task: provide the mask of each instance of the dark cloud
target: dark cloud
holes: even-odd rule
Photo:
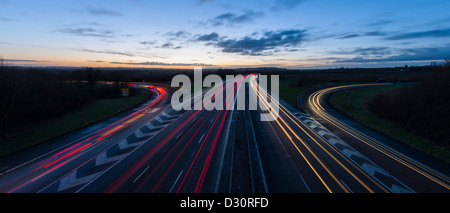
[[[212,33],[203,35],[199,35],[196,39],[198,41],[217,41],[219,40],[219,36],[218,33],[214,32]]]
[[[337,38],[340,39],[348,39],[357,37],[361,36],[358,34],[349,34],[345,35]]]
[[[265,2],[271,4],[272,6],[272,10],[288,10],[292,9],[296,7],[300,4],[304,2],[306,0],[279,0],[271,1],[265,0]]]
[[[199,0],[198,3],[198,4],[203,5],[201,4],[211,3],[215,1],[213,0]]]
[[[106,16],[123,16],[123,14],[119,12],[116,11],[103,8],[91,8],[91,7],[86,9],[87,12],[93,15]]]
[[[374,27],[382,26],[387,25],[395,22],[393,20],[383,19],[379,19],[381,20],[377,20],[368,24],[367,25],[367,26]]]
[[[83,49],[77,49],[80,51],[88,52],[93,53],[108,54],[117,55],[121,55],[126,56],[133,57],[136,55],[132,53],[119,52],[117,51],[101,51],[97,50]]]
[[[333,51],[329,52],[332,54],[345,55],[349,55],[368,56],[383,56],[391,54],[391,50],[387,47],[371,47],[367,48],[358,48],[351,50],[347,51],[343,50],[339,51]]]
[[[425,31],[415,32],[399,34],[397,35],[386,37],[387,40],[402,40],[406,39],[425,38],[431,38],[446,37],[450,37],[450,28],[446,28],[448,29],[442,29]]]
[[[221,14],[212,19],[208,20],[207,23],[213,26],[224,26],[222,25],[229,26],[235,26],[242,23],[246,23],[254,21],[255,18],[263,16],[262,12],[247,11],[241,14],[232,13],[230,12]]]
[[[170,49],[179,49],[183,47],[181,46],[176,46],[172,43],[171,42],[167,42],[165,43],[160,46],[159,47],[159,48]]]
[[[18,59],[4,59],[5,61],[10,62],[20,62],[18,63],[23,62],[30,62],[39,63],[43,63],[50,62],[50,61],[34,60]]]
[[[83,36],[102,37],[113,37],[114,35],[114,33],[112,31],[108,30],[104,30],[96,29],[88,27],[79,27],[71,28],[73,27],[69,27],[65,28],[57,29],[58,32],[70,34],[78,36]]]
[[[441,60],[450,55],[450,44],[445,47],[433,48],[429,48],[405,49],[401,50],[399,54],[386,57],[366,57],[362,55],[349,59],[345,59],[335,61],[341,63],[368,63],[391,62],[399,62],[414,61],[418,61]]]
[[[387,32],[383,31],[370,31],[366,32],[350,32],[327,34],[316,36],[315,40],[325,39],[329,38],[342,39],[349,39],[361,37],[374,36],[381,36],[385,37],[392,33]]]
[[[112,64],[130,65],[141,65],[147,66],[151,65],[162,66],[215,66],[211,64],[197,63],[173,63],[155,62],[109,62]]]
[[[256,38],[247,36],[239,39],[222,39],[217,42],[214,45],[222,49],[223,52],[230,53],[238,53],[242,55],[270,55],[274,53],[279,51],[278,48],[284,48],[293,47],[299,45],[303,41],[306,34],[306,30],[283,30],[278,32],[271,31],[264,33],[262,37]]]
[[[182,48],[182,46],[175,43],[180,43],[180,41],[185,41],[185,40],[190,38],[192,34],[186,31],[181,30],[179,31],[172,31],[162,34],[166,39],[165,43],[162,43],[163,41],[160,42],[163,44],[157,45],[158,41],[156,40],[143,41],[139,42],[139,44],[149,46],[156,48],[171,49],[178,49]]]
[[[294,8],[305,1],[307,0],[261,0],[261,3],[265,3],[270,5],[272,10],[289,10]],[[215,0],[193,0],[195,1],[200,5],[211,3],[215,2]]]
[[[156,55],[151,55],[147,53],[143,52],[138,52],[134,51],[132,52],[108,50],[101,50],[83,49],[71,49],[73,50],[87,52],[91,53],[104,54],[118,55],[132,57],[140,57],[152,59],[157,58],[167,58],[165,57],[164,57]]]
[[[9,45],[13,45],[13,43],[5,42],[0,41],[0,44]]]
[[[13,19],[7,18],[1,17],[0,16],[0,21],[10,22],[15,20]]]
[[[151,41],[145,41],[139,42],[139,44],[148,46],[152,46],[154,48],[172,49],[179,49],[183,47],[179,45],[174,45],[172,42],[168,41],[165,43],[161,45],[156,45],[157,43],[156,39]]]
[[[105,62],[107,61],[97,60],[87,60],[87,62],[101,63]]]
[[[184,31],[171,32],[173,31],[169,32],[168,32],[163,35],[166,36],[167,36],[173,39],[174,38],[186,38],[190,36],[191,34],[191,33]]]
[[[156,40],[152,40],[150,41],[145,41],[139,42],[139,44],[146,45],[153,45],[157,43],[157,41]]]
[[[372,32],[367,32],[363,35],[366,36],[386,36],[387,34],[386,32],[378,31],[370,31]]]
[[[162,45],[161,44],[161,48],[170,48],[174,46],[172,43],[168,42],[166,43]]]
[[[336,35],[331,35],[323,37],[325,38],[330,37],[334,37],[338,39],[348,39],[360,37],[369,36],[388,36],[389,34],[388,32],[378,31],[370,31],[368,32],[349,33],[345,33]]]

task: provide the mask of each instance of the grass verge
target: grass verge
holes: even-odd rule
[[[149,98],[149,92],[141,92],[137,95],[126,98],[106,99],[101,99],[88,104],[65,115],[36,124],[27,126],[17,131],[16,137],[6,139],[0,143],[0,157],[16,152],[63,135],[92,124],[114,116],[121,112],[123,112],[136,106]]]
[[[375,87],[357,88],[340,91],[331,95],[329,99],[330,104],[339,111],[357,122],[368,127],[386,135],[394,139],[415,149],[435,157],[447,163],[450,163],[450,153],[442,148],[435,145],[423,138],[417,137],[410,132],[406,131],[397,125],[393,123],[378,117],[366,107],[366,103],[374,96],[379,93],[392,91],[400,87],[397,86],[391,86],[389,87],[385,86],[383,87]]]

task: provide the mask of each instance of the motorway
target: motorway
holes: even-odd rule
[[[147,103],[133,110],[134,112],[101,127],[91,127],[71,136],[64,137],[53,142],[8,157],[1,160],[0,181],[0,191],[10,193],[33,192],[39,193],[120,192],[214,192],[218,190],[218,182],[224,163],[223,157],[227,143],[227,138],[233,110],[182,110],[176,111],[170,106],[173,89],[168,87],[158,87],[150,91],[155,94]],[[225,94],[226,87],[230,87],[235,82],[228,82],[223,89],[217,88],[210,89],[217,94]],[[243,77],[237,79],[236,92]],[[212,104],[213,99],[205,101],[205,105]],[[223,101],[224,105],[232,102]],[[224,99],[228,97],[223,95]]]
[[[449,165],[417,151],[397,142],[392,139],[365,127],[347,118],[328,105],[327,99],[330,94],[342,90],[360,87],[381,86],[391,86],[395,84],[366,84],[338,86],[327,88],[309,90],[299,97],[299,106],[309,115],[301,119],[313,129],[317,128],[317,132],[333,147],[372,177],[372,179],[389,192],[413,192],[424,193],[443,192],[447,193],[450,192],[450,181],[449,177],[450,169]]]
[[[271,93],[259,84],[259,75],[248,75],[225,81],[222,87],[212,87],[199,95],[206,97],[201,110],[174,110],[170,103],[174,89],[167,86],[159,86],[151,90],[152,98],[145,103],[112,119],[91,126],[0,160],[0,192],[13,193],[31,192],[36,193],[114,193],[119,192],[142,193],[202,193],[219,192],[270,193],[274,192],[305,193],[352,193],[431,192],[450,192],[448,173],[448,165],[442,164],[435,168],[413,159],[410,152],[402,152],[381,142],[382,137],[372,137],[345,124],[328,114],[325,97],[330,93],[345,87],[309,91],[301,96],[302,112]],[[238,95],[250,92],[269,99],[261,98],[260,104],[270,107],[270,103],[280,104],[279,113],[273,110],[248,110],[207,110],[209,105],[217,106],[218,98],[223,97],[223,109],[234,109]],[[261,116],[273,116],[274,121],[261,121]],[[234,96],[225,96],[228,87]],[[192,96],[194,102],[199,100]]]
[[[152,98],[139,106],[115,117],[98,123],[56,139],[20,152],[14,155],[3,158],[1,162],[2,165],[0,173],[0,192],[16,192],[76,192],[85,184],[101,175],[113,165],[132,153],[141,143],[133,143],[125,138],[131,138],[138,128],[150,120],[155,119],[155,115],[167,108],[169,103],[166,98],[167,92],[170,88],[156,88],[151,90],[145,89],[152,93]]]

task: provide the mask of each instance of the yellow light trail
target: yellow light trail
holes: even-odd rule
[[[307,126],[305,125],[294,116],[293,115],[289,115],[290,112],[280,104],[282,108],[283,113],[308,136],[324,151],[334,160],[346,171],[365,188],[371,193],[375,192],[366,184],[352,172],[351,172],[349,168],[347,167],[332,154],[324,147],[312,136],[301,126],[298,124],[300,123],[305,126],[305,128],[309,129],[316,137],[322,140],[326,144],[332,148],[335,152],[352,165],[354,165],[356,169],[357,169],[363,173],[361,174],[365,174],[367,178],[373,180],[372,178],[366,175],[366,173],[361,171],[359,167],[356,166],[351,162],[344,156],[339,152],[332,147],[321,137]],[[385,188],[380,185],[376,181],[372,181],[387,193],[388,191],[384,189]],[[299,121],[297,121],[291,118],[293,117]]]
[[[97,140],[100,140],[114,132],[125,126],[126,125],[120,124],[122,125],[119,125],[110,130],[109,130],[101,135],[100,136]]]
[[[356,85],[347,85],[329,88],[325,89],[315,92],[309,97],[308,102],[312,107],[310,108],[313,110],[320,116],[340,129],[355,138],[391,158],[424,176],[444,187],[450,190],[450,186],[442,181],[432,176],[433,175],[445,180],[448,181],[448,179],[440,174],[424,166],[412,159],[384,145],[377,141],[354,130],[336,119],[325,111],[323,107],[320,103],[320,100],[324,94],[330,91],[345,88],[358,86],[375,85],[389,85],[387,84],[360,84]]]
[[[141,113],[143,114],[138,114],[138,115],[125,122],[124,124],[128,124],[136,120],[146,114]]]
[[[317,156],[305,143],[290,127],[282,118],[278,116],[278,119],[275,120],[282,130],[287,136],[296,149],[301,155],[303,158],[321,181],[330,193],[334,193],[333,192],[329,186],[328,186],[320,175],[317,171],[298,147],[290,135],[283,126],[278,120],[279,120],[287,127],[294,137],[298,139],[309,152],[319,163],[336,182],[346,193],[349,193],[348,189],[343,185],[329,169]],[[252,89],[256,92],[255,86],[252,81]],[[268,107],[268,103],[267,100],[264,100],[264,104]],[[272,111],[270,111],[270,114],[275,117]]]
[[[303,126],[311,131],[316,137],[320,139],[339,155],[363,174],[375,184],[380,188],[387,193],[389,192],[376,181],[371,177],[366,174],[365,172],[361,171],[361,169],[336,150],[327,142],[315,132],[312,130],[291,113],[282,105],[274,99],[272,99],[270,94],[267,93],[267,91],[263,91],[267,96],[271,98],[271,100],[277,102],[277,104],[282,107],[280,108],[285,115],[296,125],[306,134],[323,150],[339,164],[346,171],[365,188],[371,193],[375,192],[366,184],[352,172],[340,161],[326,149],[312,136],[301,126],[300,127],[299,123],[303,125]]]

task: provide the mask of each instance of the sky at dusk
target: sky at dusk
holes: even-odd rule
[[[228,67],[279,67],[294,68],[375,67],[426,65],[433,61],[439,62],[450,55],[450,1],[446,0],[298,0],[169,0],[161,1],[147,0],[0,0],[0,57],[15,65],[40,66],[142,67],[185,68],[200,66],[207,68]]]

